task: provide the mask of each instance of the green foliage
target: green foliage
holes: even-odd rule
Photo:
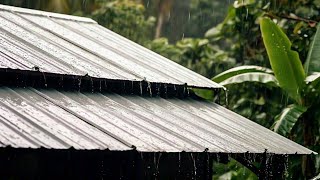
[[[92,17],[104,26],[157,52],[209,78],[215,77],[215,81],[227,83],[236,82],[245,82],[228,86],[228,108],[268,128],[274,123],[276,128],[298,143],[303,144],[304,121],[297,120],[300,116],[313,122],[313,134],[315,141],[309,147],[315,151],[320,153],[320,112],[319,108],[320,100],[319,55],[319,23],[317,35],[315,26],[317,21],[320,21],[320,0],[314,0],[273,0],[269,1],[263,0],[238,0],[228,8],[227,7],[232,1],[195,0],[175,1],[173,7],[170,12],[170,16],[166,17],[162,33],[165,38],[157,39],[149,43],[153,36],[155,20],[153,17],[158,17],[158,4],[161,0],[143,0],[144,6],[135,0],[88,0],[84,1],[72,0],[0,0],[0,4],[5,4]],[[304,109],[299,111],[290,106],[282,115],[280,111],[296,101],[290,97],[295,97],[294,88],[286,93],[276,86],[260,85],[264,82],[274,82],[273,72],[265,67],[270,68],[266,49],[262,39],[259,23],[263,16],[271,17],[289,38],[292,44],[288,51],[292,49],[298,52],[303,63],[306,59],[305,68],[306,74],[310,75],[304,80],[305,88],[298,90],[302,100],[301,103],[309,109],[304,113],[299,115]],[[233,160],[227,164],[214,163],[215,178],[250,179],[255,178],[250,171]],[[297,159],[289,168],[291,177],[298,178],[302,177],[301,170],[301,160]],[[195,90],[195,93],[202,97],[212,100],[214,96],[213,91]],[[320,155],[315,162],[315,169],[320,169]],[[240,66],[217,76],[215,75],[236,66]],[[301,82],[301,72],[297,79],[297,85]],[[275,115],[280,113],[275,122],[271,121]],[[277,79],[280,73],[275,72]],[[257,65],[241,67],[241,65],[253,65]],[[206,36],[201,36],[207,31]],[[291,94],[288,98],[285,94]],[[286,66],[280,68],[285,70]],[[287,38],[286,45],[289,43]]]
[[[229,164],[216,163],[215,162],[213,166],[214,174],[213,179],[224,180],[228,179],[229,180],[236,180],[247,179],[254,180],[258,179],[256,175],[253,173],[247,168],[233,159],[232,159],[227,163]]]
[[[184,32],[186,37],[196,37],[203,36],[209,28],[218,24],[222,20],[223,20],[227,12],[227,8],[231,2],[225,1],[201,0],[190,0],[189,10],[190,16],[190,18],[188,13],[188,16],[187,27]]]
[[[261,73],[273,74],[273,71],[270,69],[258,66],[252,66],[247,65],[249,66],[241,66],[233,68],[223,72],[212,78],[212,80],[218,83],[219,83],[236,75],[238,75],[246,73],[260,72]]]
[[[175,44],[169,44],[167,39],[161,38],[162,39],[157,39],[150,43],[148,47],[152,50],[167,57],[172,60],[205,76],[210,77],[227,69],[235,65],[235,60],[229,57],[228,54],[223,51],[216,46],[210,44],[207,39],[197,39],[187,38],[179,41]]]
[[[219,83],[219,84],[224,86],[236,84],[247,82],[255,82],[264,84],[270,86],[278,86],[278,82],[276,78],[273,75],[264,73],[256,72],[253,72],[249,73],[245,73],[236,75],[229,78]]]
[[[314,72],[320,72],[320,24],[319,22],[316,33],[310,46],[310,48],[307,59],[305,65],[305,70],[307,74]]]
[[[284,136],[287,136],[290,131],[291,133],[291,131],[293,127],[296,123],[302,114],[307,111],[307,107],[298,105],[297,104],[294,104],[290,105],[286,108],[278,115],[275,117],[275,121],[272,127],[270,128],[272,129],[276,132]]]
[[[293,104],[284,109],[279,115],[275,117],[275,122],[271,128],[276,132],[284,136],[292,133],[292,129],[297,123],[300,118],[308,109],[310,107],[319,105],[318,97],[320,92],[319,84],[320,80],[320,73],[316,73],[306,77],[302,64],[297,53],[291,50],[291,43],[286,35],[272,20],[265,18],[261,19],[261,30],[264,43],[268,53],[271,66],[277,80],[282,90],[288,93],[290,97],[294,100],[296,104]],[[243,68],[232,69],[215,77],[220,81],[220,84],[226,85],[251,81],[251,82],[270,83],[267,81],[263,81],[259,79],[259,76],[273,76],[265,72],[249,72],[252,71],[256,71],[261,68],[255,68],[241,67]],[[319,120],[315,118],[309,120],[310,116],[305,115],[308,117],[307,121],[312,121],[303,125],[303,133],[304,145],[312,148],[313,143],[317,143],[314,136],[320,133],[314,133],[309,130],[311,129],[316,129],[311,131],[319,132],[319,126],[317,127],[312,126],[313,122]],[[311,45],[310,51],[315,52],[319,51],[320,46]],[[306,167],[302,167],[305,173],[310,170]],[[308,176],[309,175],[315,172],[307,172]],[[247,73],[246,69],[249,69]]]
[[[300,104],[302,103],[300,92],[304,87],[305,73],[297,52],[291,50],[291,43],[286,35],[271,19],[267,18],[263,18],[261,21],[261,30],[263,38],[264,43],[269,57],[269,60],[275,75],[278,81],[280,86],[294,99]]]
[[[95,10],[92,14],[92,18],[98,22],[99,24],[104,26],[140,44],[143,44],[150,40],[151,40],[155,19],[154,17],[145,18],[145,10],[144,6],[140,4],[133,1],[125,0],[117,0],[119,1],[114,1],[101,4],[99,9]]]

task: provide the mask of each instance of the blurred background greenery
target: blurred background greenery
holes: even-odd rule
[[[264,16],[272,17],[284,31],[293,44],[292,49],[298,51],[302,62],[306,59],[312,38],[316,31],[316,25],[320,20],[320,0],[242,0],[238,1],[230,0],[223,1],[219,0],[0,0],[0,3],[9,5],[75,15],[91,17],[100,24],[152,50],[176,62],[209,78],[233,67],[245,65],[257,65],[266,67],[270,66],[260,32],[259,19]],[[257,83],[245,83],[228,86],[228,103],[222,102],[228,108],[270,129],[276,117],[291,101],[280,89],[261,85]],[[256,179],[255,175],[236,161],[231,161],[227,164],[215,163],[213,168],[215,173],[214,179]],[[302,179],[320,174],[320,156],[315,156],[312,160],[312,167],[309,172],[303,172],[301,159],[293,159],[289,164],[287,178]],[[320,153],[320,108],[315,107],[310,109],[306,112],[312,124],[312,137],[314,141],[307,146],[316,152]],[[299,120],[295,125],[290,133],[286,136],[298,143],[305,145],[303,137],[303,125],[306,121]],[[210,95],[206,99],[213,99]]]

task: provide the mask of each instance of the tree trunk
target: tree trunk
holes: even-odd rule
[[[171,7],[172,9],[173,0],[160,0],[159,3],[158,8],[159,6],[158,17],[157,25],[156,29],[155,38],[159,38],[161,37],[161,33],[164,22],[164,19],[170,15]]]

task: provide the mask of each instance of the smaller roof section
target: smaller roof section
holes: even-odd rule
[[[223,107],[211,102],[195,100],[191,98],[181,100],[176,98],[165,99],[160,97],[154,98],[108,93],[100,93],[65,91],[59,91],[51,89],[17,88],[0,87],[0,146],[11,146],[17,148],[40,148],[67,149],[71,147],[78,149],[108,149],[114,151],[125,151],[135,149],[141,152],[196,152],[223,153],[254,153],[261,154],[266,152],[277,154],[310,154],[314,152],[251,121]]]
[[[206,88],[210,89],[223,88],[222,86],[174,62],[151,51],[99,25],[91,19],[73,16],[51,13],[8,6],[0,5],[0,69],[14,69],[26,71],[38,71],[57,74],[83,76],[87,76],[106,79],[132,81],[146,81],[152,83],[161,83],[179,85],[186,85],[190,87]]]

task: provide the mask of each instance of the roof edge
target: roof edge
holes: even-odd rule
[[[48,12],[39,10],[30,9],[11,6],[0,4],[0,11],[6,11],[20,13],[24,14],[28,14],[37,16],[41,16],[55,18],[62,19],[66,20],[83,22],[88,23],[93,23],[97,24],[97,22],[89,18],[77,16],[63,14],[57,13]]]
[[[156,82],[150,82],[143,80],[127,80],[113,79],[92,77],[87,75],[82,76],[78,75],[60,74],[37,71],[33,71],[21,70],[6,68],[0,68],[0,86],[17,87],[50,88],[61,90],[75,90],[83,92],[112,92],[120,94],[132,94],[137,95],[154,97],[158,96],[166,98],[184,98],[193,96],[193,94],[190,90],[191,87],[186,84],[175,84]],[[210,89],[214,91],[218,94],[222,89]],[[196,88],[203,89],[209,89],[198,87]]]

